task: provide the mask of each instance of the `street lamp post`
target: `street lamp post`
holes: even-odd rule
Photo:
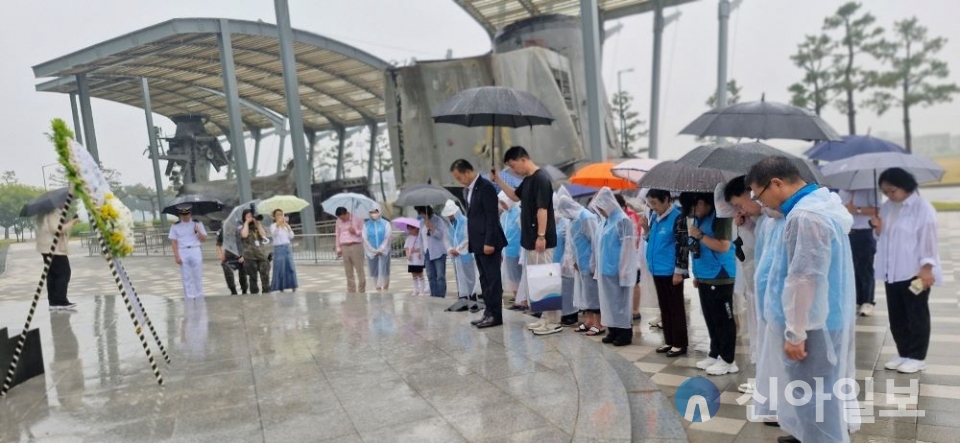
[[[635,68],[628,68],[617,71],[618,102],[619,100],[618,108],[620,124],[621,148],[622,152],[626,152],[626,124],[624,104],[624,99],[622,95],[622,74],[633,72]]]
[[[46,164],[41,166],[41,173],[43,180],[44,188],[46,192],[48,190],[46,176],[45,169],[50,166],[55,166],[60,164],[55,162],[55,163]]]

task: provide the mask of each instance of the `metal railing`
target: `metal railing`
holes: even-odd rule
[[[299,262],[332,263],[338,261],[335,250],[335,236],[332,232],[323,234],[309,235],[298,234],[293,240],[292,245],[294,260]],[[172,256],[173,252],[168,237],[168,233],[157,229],[149,228],[134,231],[134,251],[130,255],[135,257],[158,256]],[[91,232],[80,235],[82,247],[86,249],[90,257],[101,253],[97,236]],[[404,256],[403,244],[406,237],[401,231],[392,231],[391,256],[397,258]],[[217,258],[214,238],[212,234],[200,248],[205,259],[213,259]],[[270,253],[273,249],[267,244],[265,252]]]

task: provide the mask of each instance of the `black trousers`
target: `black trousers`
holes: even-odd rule
[[[714,358],[720,357],[727,363],[734,363],[735,357],[737,329],[732,309],[733,284],[717,285],[709,285],[700,283],[698,289],[702,308],[710,339],[710,348],[709,357]]]
[[[686,348],[688,344],[687,320],[684,303],[683,284],[673,285],[673,276],[653,276],[659,304],[665,344],[679,348]]]
[[[493,254],[488,255],[481,253],[474,255],[477,262],[482,293],[485,306],[484,317],[491,317],[498,321],[502,321],[502,296],[503,292],[500,269],[500,264],[501,256],[498,250]]]
[[[864,303],[875,304],[874,294],[875,290],[874,267],[874,259],[876,252],[876,241],[872,229],[853,229],[849,235],[854,267],[856,290],[856,298],[858,306]]]
[[[237,294],[237,289],[234,276],[234,270],[233,266],[236,266],[239,276],[240,287],[242,292],[246,293],[248,289],[248,281],[244,265],[239,263],[235,259],[231,260],[229,259],[222,262],[221,263],[225,281],[228,288],[232,294]]]
[[[43,254],[44,259],[50,258],[51,260],[46,283],[47,286],[48,300],[50,306],[62,306],[70,304],[67,297],[68,287],[71,277],[71,267],[67,256],[63,255]]]
[[[929,346],[931,331],[931,323],[929,305],[930,288],[916,295],[909,290],[911,280],[893,283],[885,283],[889,320],[892,333],[900,356],[917,360],[925,360]]]

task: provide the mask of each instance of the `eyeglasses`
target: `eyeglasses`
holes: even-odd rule
[[[762,188],[760,193],[755,195],[751,191],[751,197],[750,197],[752,201],[759,202],[759,201],[763,194],[768,189],[771,184],[771,183],[767,182],[769,183]]]

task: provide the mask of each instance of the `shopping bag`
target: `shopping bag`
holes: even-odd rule
[[[561,288],[562,284],[561,275],[561,265],[558,263],[548,263],[546,264],[527,264],[525,271],[528,274],[526,279],[531,312],[540,312],[562,310],[562,301]]]

